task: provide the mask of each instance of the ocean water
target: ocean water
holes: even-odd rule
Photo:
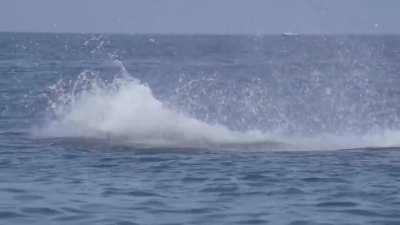
[[[335,35],[263,36],[60,34],[0,33],[0,224],[258,224],[306,225],[311,224],[400,224],[400,36]]]

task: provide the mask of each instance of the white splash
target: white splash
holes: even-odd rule
[[[258,150],[281,150],[285,149],[296,150],[326,150],[371,147],[391,147],[400,146],[400,132],[394,131],[381,131],[371,132],[364,135],[346,134],[336,135],[326,134],[310,137],[279,135],[275,132],[266,133],[259,130],[242,131],[234,131],[221,124],[209,124],[183,114],[166,106],[154,96],[149,86],[130,76],[121,61],[114,61],[121,70],[119,75],[108,81],[98,78],[91,72],[86,71],[81,74],[76,81],[70,82],[61,81],[50,88],[54,97],[50,98],[48,110],[50,114],[45,123],[38,128],[33,129],[33,136],[41,138],[90,138],[121,141],[125,144],[137,144],[158,147],[168,146],[181,147],[232,146],[239,148],[246,146]]]
[[[112,138],[128,142],[156,146],[172,145],[177,146],[194,146],[224,144],[240,144],[268,142],[272,139],[265,134],[256,130],[243,132],[233,131],[222,125],[217,124],[211,125],[165,107],[162,102],[156,99],[148,86],[129,76],[126,70],[120,62],[116,61],[121,68],[121,76],[108,82],[88,76],[90,72],[83,72],[72,86],[71,92],[65,89],[62,81],[52,87],[57,96],[55,100],[50,101],[49,111],[54,115],[44,125],[34,131],[36,137],[71,137],[94,138]]]

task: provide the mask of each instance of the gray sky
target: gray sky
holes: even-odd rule
[[[70,32],[106,32],[129,33],[235,33],[255,34],[288,32],[305,33],[400,33],[400,0],[0,0],[0,31]]]

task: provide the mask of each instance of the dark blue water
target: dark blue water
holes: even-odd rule
[[[400,224],[400,131],[399,84],[400,36],[186,36],[132,35],[96,35],[0,33],[0,224],[293,224]]]

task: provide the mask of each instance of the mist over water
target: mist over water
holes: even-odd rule
[[[81,65],[83,69],[76,78],[62,78],[54,85],[49,88],[47,114],[44,123],[33,129],[36,137],[75,137],[117,140],[126,144],[153,146],[200,147],[228,145],[239,148],[249,144],[254,150],[285,149],[338,149],[372,147],[394,147],[399,145],[399,101],[397,89],[399,82],[393,70],[395,66],[395,58],[387,58],[390,54],[388,46],[394,38],[389,36],[384,44],[376,42],[373,37],[313,37],[227,37],[223,43],[220,36],[207,43],[207,37],[190,40],[167,36],[161,39],[146,37],[135,37],[138,45],[132,49],[106,50],[112,43],[111,38],[93,38],[85,41],[84,47],[95,41],[98,45],[91,51],[91,55],[107,53],[101,64],[107,67],[91,69]],[[130,50],[135,58],[131,61],[114,59],[123,57]],[[218,51],[219,55],[206,51],[210,48]],[[144,49],[139,48],[139,44],[144,44]]]
[[[120,61],[114,61],[121,69],[120,74],[109,81],[104,81],[89,72],[82,73],[76,81],[72,82],[72,88],[68,90],[63,80],[50,88],[53,92],[55,99],[49,99],[48,115],[52,116],[42,127],[34,131],[35,135],[42,137],[74,137],[108,139],[116,139],[124,143],[139,144],[154,146],[168,147],[169,145],[178,147],[203,146],[209,144],[232,144],[266,142],[265,136],[260,131],[249,131],[245,132],[233,131],[223,125],[206,123],[177,112],[167,107],[153,96],[151,89],[147,86],[129,75]]]

